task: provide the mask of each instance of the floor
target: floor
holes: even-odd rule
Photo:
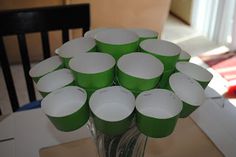
[[[222,51],[226,51],[228,50],[227,47],[223,46],[210,41],[205,37],[201,35],[195,30],[188,25],[185,24],[181,21],[174,17],[175,16],[170,15],[164,27],[163,33],[161,34],[161,38],[175,43],[181,47],[184,50],[191,54],[192,57],[197,56],[200,54],[209,52],[210,51],[215,51],[220,49]]]

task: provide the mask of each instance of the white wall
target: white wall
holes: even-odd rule
[[[198,32],[206,37],[211,40],[217,43],[222,44],[229,46],[229,39],[232,32],[232,28],[236,25],[233,26],[233,16],[235,13],[235,0],[195,0],[193,1],[192,16],[192,21],[191,23],[193,28],[197,30]]]

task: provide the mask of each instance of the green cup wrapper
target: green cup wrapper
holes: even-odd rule
[[[158,37],[158,33],[155,31],[149,29],[141,28],[134,28],[132,29],[127,29],[131,31],[132,31],[138,35],[139,36],[139,40],[140,42],[147,39],[157,39]]]
[[[98,89],[112,85],[114,78],[114,74],[115,60],[111,55],[104,53],[97,52],[94,52],[90,53],[86,53],[80,54],[70,60],[69,65],[70,69],[72,69],[75,79],[75,84],[86,89]]]
[[[183,50],[182,50],[179,56],[178,61],[178,62],[181,61],[187,61],[187,62],[191,59],[191,55],[185,51]]]
[[[156,87],[160,79],[163,72],[164,68],[163,64],[156,58],[149,54],[138,52],[134,52],[123,56],[118,60],[117,65],[117,78],[119,82],[120,85],[132,91],[142,91],[152,89]]]
[[[92,29],[88,31],[84,34],[84,37],[88,38],[92,38],[95,39],[96,34],[99,32],[109,29],[110,28],[106,28],[100,27],[102,28],[98,28]]]
[[[142,41],[139,45],[141,49],[141,51],[152,54],[154,56],[160,60],[164,65],[164,71],[168,71],[174,68],[177,61],[179,57],[181,51],[180,47],[175,44],[168,41],[156,39],[149,39]]]
[[[169,78],[175,71],[175,69],[171,69],[173,70],[165,71],[164,71],[159,83],[158,88],[166,89],[170,89],[168,88],[169,86]]]
[[[90,109],[92,113],[94,121],[95,127],[99,130],[105,134],[112,136],[118,135],[123,133],[127,130],[128,130],[132,122],[134,116],[133,112],[135,107],[134,104],[135,98],[133,94],[128,90],[120,86],[111,86],[113,87],[108,87],[100,89],[94,92],[90,98],[89,103]]]
[[[96,51],[96,43],[94,39],[92,38],[81,37],[69,41],[65,43],[60,47],[55,50],[55,53],[59,55],[62,59],[66,68],[69,68],[68,64],[71,58],[75,57],[76,56],[80,53],[85,53],[87,52]]]
[[[173,132],[174,129],[180,113],[182,109],[183,105],[180,99],[171,91],[163,89],[155,89],[147,91],[141,93],[136,99],[136,100],[135,104],[137,113],[136,114],[136,124],[138,128],[141,132],[147,136],[156,138],[160,138],[165,137],[169,135]]]
[[[200,84],[196,81],[184,74],[179,72],[172,74],[169,79],[169,84],[170,88],[180,99],[183,103],[183,108],[180,114],[180,117],[183,118],[187,117],[201,105],[203,104],[206,98],[204,91],[204,90]]]
[[[59,130],[64,131],[66,132],[75,130],[80,128],[81,127],[88,121],[89,117],[89,108],[87,104],[86,105],[87,96],[86,92],[84,89],[74,86],[70,86],[56,90],[49,94],[43,99],[41,103],[43,112],[44,112],[55,127]]]
[[[139,42],[139,38],[138,35],[131,31],[123,29],[109,29],[99,32],[95,35],[95,39],[97,44],[97,50],[100,52],[108,53],[110,54],[117,60],[123,55],[133,52],[137,51]]]
[[[44,97],[53,91],[66,86],[74,85],[74,78],[70,70],[68,69],[63,68],[47,74],[40,78],[37,83],[36,86],[37,89],[41,94]]]
[[[35,83],[37,83],[40,78],[47,74],[56,70],[61,69],[64,67],[63,63],[59,56],[53,56],[51,57],[46,59],[38,63],[31,68],[29,72],[30,77],[34,80]]]
[[[208,70],[200,66],[193,63],[187,62],[178,62],[176,65],[176,71],[183,73],[188,76],[192,78],[198,82],[199,82],[201,86],[205,89],[211,80],[212,80],[213,76]]]

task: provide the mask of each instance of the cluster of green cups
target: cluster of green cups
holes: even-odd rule
[[[178,118],[188,117],[191,113],[204,103],[205,97],[204,90],[212,78],[212,75],[205,69],[199,66],[189,62],[191,56],[175,44],[168,41],[158,39],[158,33],[148,29],[141,29],[137,28],[129,29],[100,28],[85,32],[85,37],[74,39],[65,43],[55,51],[56,55],[45,60],[37,64],[31,69],[29,73],[36,85],[36,87],[43,97],[42,103],[42,109],[56,128],[62,131],[72,131],[84,126],[91,115],[95,126],[98,130],[109,136],[115,136],[126,132],[134,120],[138,130],[147,136],[157,138],[166,137],[172,133],[176,125]]]

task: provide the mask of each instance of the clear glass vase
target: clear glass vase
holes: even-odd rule
[[[92,119],[91,116],[88,125],[88,127],[91,132],[92,135],[98,151],[99,157],[143,157],[144,155],[147,140],[147,136],[146,136],[139,132],[134,122],[130,127],[129,130],[128,129],[125,133],[115,136],[110,136],[103,133],[96,129]]]

